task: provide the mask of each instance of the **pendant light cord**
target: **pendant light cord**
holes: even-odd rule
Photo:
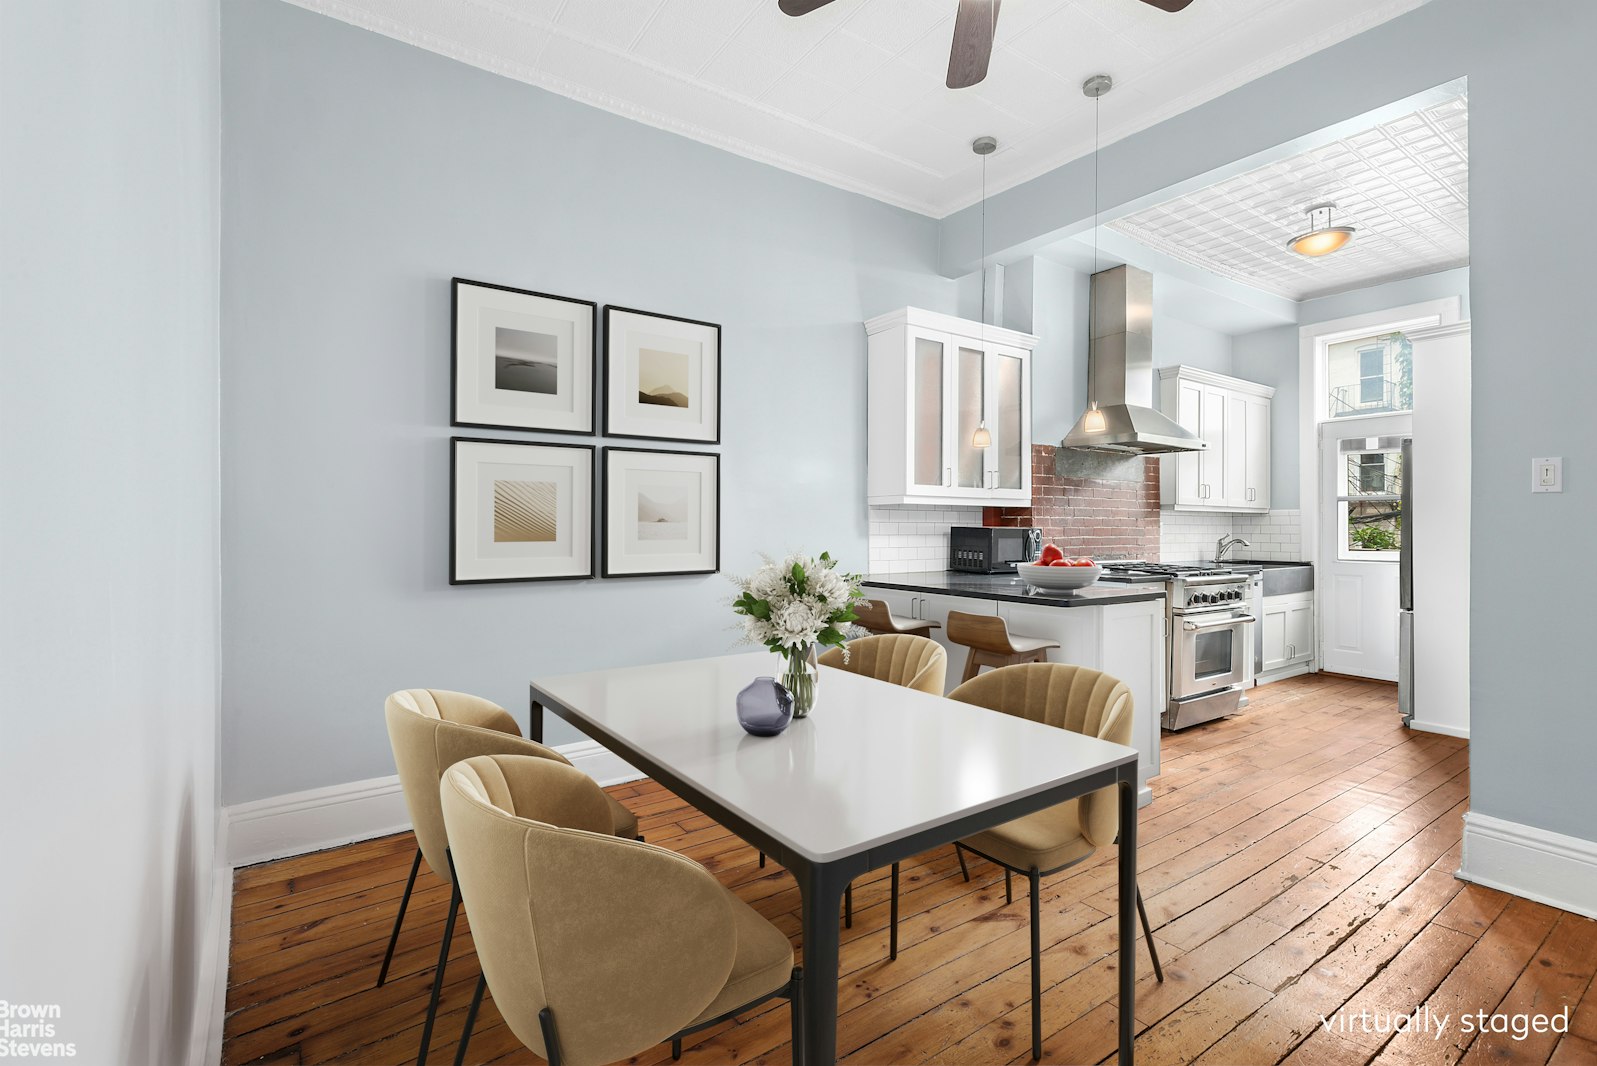
[[[981,159],[982,172],[981,178],[980,242],[981,246],[981,320],[985,329],[986,323],[986,264],[985,259],[986,251],[985,228],[986,185],[987,171],[987,154],[982,154]]]

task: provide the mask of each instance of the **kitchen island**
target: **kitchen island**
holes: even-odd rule
[[[887,605],[895,615],[937,621],[941,627],[930,632],[948,652],[948,689],[956,686],[966,663],[967,649],[947,642],[946,625],[948,611],[1001,616],[1012,634],[1053,639],[1061,646],[1049,652],[1049,661],[1079,665],[1101,670],[1125,681],[1132,691],[1134,715],[1133,744],[1139,751],[1139,804],[1152,802],[1148,781],[1159,772],[1160,715],[1166,697],[1165,596],[1163,584],[1098,584],[1069,592],[1031,589],[1014,574],[977,574],[943,571],[868,575],[863,582],[866,595]]]

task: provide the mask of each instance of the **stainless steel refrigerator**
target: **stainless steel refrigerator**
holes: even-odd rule
[[[1404,438],[1401,448],[1402,475],[1400,493],[1400,509],[1399,630],[1398,705],[1405,724],[1411,722],[1414,716],[1413,516],[1412,499],[1413,470],[1412,465],[1412,438]]]

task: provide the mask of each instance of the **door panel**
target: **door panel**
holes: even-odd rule
[[[1411,432],[1411,415],[1400,414],[1382,417],[1365,417],[1322,424],[1320,431],[1319,526],[1319,594],[1316,598],[1322,640],[1320,668],[1331,672],[1396,682],[1398,675],[1398,633],[1399,577],[1395,553],[1368,552],[1378,558],[1347,558],[1339,548],[1349,542],[1343,504],[1337,499],[1348,491],[1348,455],[1341,452],[1341,441],[1406,436]],[[1312,643],[1305,638],[1298,648],[1300,658],[1305,652],[1302,643]],[[1299,631],[1308,629],[1306,620],[1297,624]]]
[[[1199,502],[1210,504],[1222,503],[1227,497],[1224,462],[1225,453],[1229,443],[1227,419],[1229,392],[1208,386],[1202,388],[1201,434],[1209,447],[1198,454]]]
[[[1223,464],[1224,495],[1219,498],[1221,502],[1240,507],[1249,506],[1247,490],[1248,481],[1247,470],[1248,456],[1253,444],[1249,435],[1250,423],[1248,416],[1249,397],[1239,394],[1228,394],[1225,398],[1226,422],[1226,434]]]
[[[1202,501],[1200,462],[1201,453],[1189,452],[1178,453],[1173,460],[1176,467],[1177,505],[1196,505]],[[1203,401],[1204,391],[1200,385],[1184,381],[1179,384],[1177,407],[1177,421],[1182,427],[1203,438]]]
[[[980,490],[988,486],[988,448],[978,448],[973,445],[973,436],[984,419],[983,409],[986,398],[987,374],[985,353],[981,349],[961,344],[957,347],[955,393],[957,414],[955,428],[955,485],[961,489]]]
[[[1025,371],[1024,357],[1020,354],[998,349],[990,358],[994,382],[989,391],[989,425],[993,431],[996,476],[995,488],[1019,490],[1025,487],[1030,458],[1029,427],[1026,422]]]
[[[936,334],[915,334],[912,338],[914,347],[910,420],[911,479],[914,486],[921,488],[941,488],[949,483],[949,463],[945,461],[945,444],[949,429],[945,424],[945,392],[949,379],[948,340]]]

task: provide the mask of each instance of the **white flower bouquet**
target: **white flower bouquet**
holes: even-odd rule
[[[845,646],[844,627],[857,619],[852,606],[863,598],[859,575],[838,572],[837,561],[824,552],[818,557],[792,553],[779,561],[766,557],[764,564],[749,577],[736,580],[742,593],[731,603],[735,612],[741,616],[745,641],[761,644],[788,659],[783,683],[794,696],[796,713],[802,718],[813,701],[814,671],[812,656],[814,646]]]

